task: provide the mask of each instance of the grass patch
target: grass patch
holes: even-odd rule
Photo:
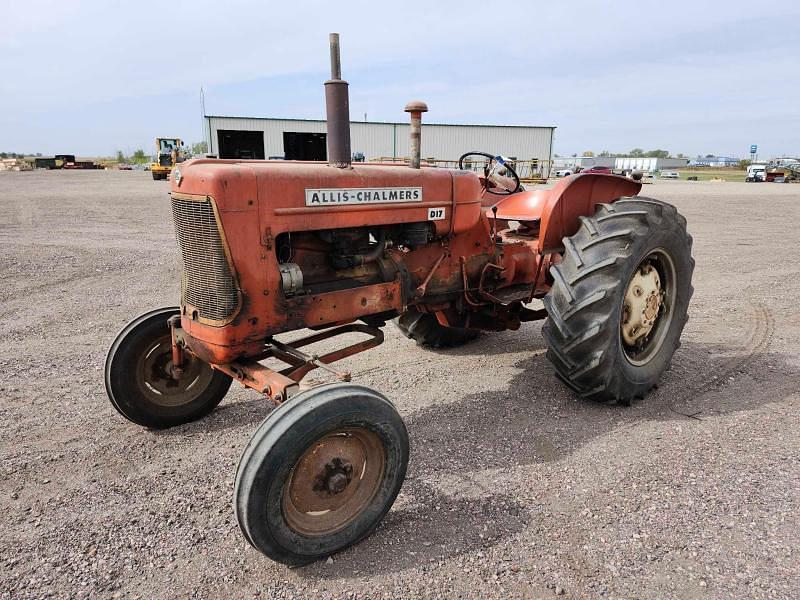
[[[685,180],[690,176],[696,176],[699,181],[707,181],[716,178],[721,178],[733,182],[745,182],[746,173],[744,170],[734,169],[715,169],[697,168],[695,169],[685,168],[678,170],[681,180]]]

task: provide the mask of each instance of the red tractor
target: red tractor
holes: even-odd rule
[[[204,417],[221,402],[233,380],[262,393],[277,406],[255,432],[242,454],[235,480],[235,509],[243,534],[254,547],[276,561],[297,566],[327,556],[370,534],[391,507],[403,483],[410,451],[406,428],[394,405],[381,393],[355,383],[333,363],[382,343],[382,326],[394,318],[402,333],[424,346],[450,346],[469,341],[479,332],[518,329],[523,321],[546,319],[542,330],[556,374],[576,393],[591,400],[624,403],[643,397],[668,367],[686,321],[694,262],[685,219],[669,204],[636,196],[641,184],[619,176],[595,174],[570,176],[548,190],[522,191],[514,168],[491,154],[468,153],[461,162],[485,161],[481,171],[420,167],[421,113],[428,109],[419,101],[405,107],[411,114],[411,156],[409,164],[351,163],[347,83],[340,78],[338,36],[331,36],[333,76],[326,86],[329,163],[192,159],[174,170],[170,203],[183,265],[181,305],[144,313],[121,331],[109,351],[105,372],[106,390],[115,408],[130,421],[149,428],[169,427]],[[310,344],[355,332],[364,338],[321,355],[304,351]],[[300,390],[299,382],[314,368],[327,371],[340,381]],[[305,328],[314,332],[291,343],[277,341],[275,335]],[[276,370],[261,363],[270,357],[287,365]],[[543,310],[529,307],[533,300],[543,301]]]

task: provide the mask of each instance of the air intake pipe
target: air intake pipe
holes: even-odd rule
[[[341,70],[339,33],[331,33],[329,37],[330,45],[331,79],[325,82],[328,164],[337,168],[351,168],[351,151],[348,83],[341,79]]]
[[[404,110],[410,114],[410,164],[411,168],[419,169],[421,157],[421,114],[428,111],[428,107],[424,102],[418,101],[412,101],[407,104]]]

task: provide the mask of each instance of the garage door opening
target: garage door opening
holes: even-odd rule
[[[264,136],[262,131],[218,130],[218,136],[219,158],[224,159],[265,159],[264,144]]]
[[[284,132],[283,136],[285,159],[290,160],[327,161],[326,133],[290,132]]]

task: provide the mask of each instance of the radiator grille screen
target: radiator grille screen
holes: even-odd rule
[[[172,198],[172,208],[177,241],[181,252],[183,268],[182,281],[182,299],[184,304],[190,304],[198,310],[200,318],[223,321],[231,318],[238,308],[239,300],[235,282],[226,255],[213,207],[210,200],[198,201]]]

